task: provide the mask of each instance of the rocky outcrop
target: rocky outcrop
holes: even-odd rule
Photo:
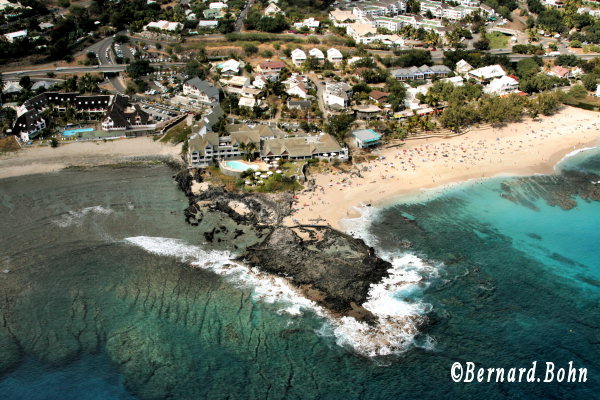
[[[199,227],[199,232],[209,245],[234,251],[241,261],[260,270],[286,278],[309,298],[317,302],[335,314],[352,315],[362,320],[371,321],[372,316],[360,306],[366,301],[370,285],[380,281],[391,267],[389,263],[378,258],[372,249],[362,241],[326,226],[304,225],[289,227],[282,225],[283,218],[291,213],[292,195],[288,193],[273,195],[232,193],[220,188],[213,188],[194,196],[186,189],[191,181],[179,175],[178,181],[190,200],[190,206],[184,211],[186,222]]]

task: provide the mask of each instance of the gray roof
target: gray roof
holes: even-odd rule
[[[219,93],[218,89],[213,86],[208,82],[197,77],[196,77],[184,82],[188,85],[192,86],[205,93],[209,97],[218,97]]]

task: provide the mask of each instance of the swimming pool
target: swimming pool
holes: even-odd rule
[[[260,169],[258,165],[250,164],[240,161],[226,161],[226,166],[231,169],[236,171],[241,172],[248,170],[249,169],[256,170]]]
[[[63,136],[71,136],[77,134],[77,133],[88,132],[94,131],[94,128],[81,128],[77,129],[65,130],[62,132]]]

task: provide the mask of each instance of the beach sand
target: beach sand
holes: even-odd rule
[[[399,197],[425,189],[471,180],[499,176],[543,174],[552,173],[556,164],[568,153],[580,148],[600,145],[600,113],[570,107],[566,107],[554,116],[512,124],[499,128],[474,129],[464,135],[452,138],[437,138],[407,141],[401,146],[378,149],[373,153],[384,158],[355,165],[354,171],[360,171],[360,177],[355,173],[334,172],[312,175],[316,183],[315,191],[304,191],[299,194],[294,213],[284,221],[286,225],[307,224],[328,224],[340,230],[340,220],[358,216],[357,206],[365,205],[382,206],[392,203]]]
[[[23,149],[13,153],[7,153],[0,155],[0,178],[57,171],[72,166],[93,166],[111,164],[120,162],[133,161],[138,157],[164,157],[171,156],[178,159],[181,149],[181,145],[164,144],[153,140],[149,137],[139,137],[130,139],[122,139],[104,142],[77,142],[60,145],[56,148],[37,146]]]

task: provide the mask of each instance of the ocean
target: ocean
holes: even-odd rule
[[[346,229],[376,248],[379,255],[393,263],[390,278],[372,288],[368,308],[390,323],[387,332],[374,332],[350,320],[333,320],[278,279],[269,278],[234,261],[234,249],[209,247],[194,228],[185,223],[182,211],[189,203],[173,181],[171,170],[164,166],[72,170],[0,180],[0,215],[2,222],[0,273],[0,399],[413,399],[596,398],[600,390],[600,202],[588,200],[595,187],[588,179],[590,173],[600,174],[600,151],[592,149],[565,158],[555,176],[510,177],[468,182],[407,197],[384,209],[364,208],[360,218],[343,221]],[[569,360],[578,368],[587,368],[587,382],[567,383],[453,382],[452,364],[474,362],[478,367],[529,368],[535,360],[542,380],[546,361],[567,369]],[[422,331],[415,331],[412,317],[425,317],[429,322]]]

